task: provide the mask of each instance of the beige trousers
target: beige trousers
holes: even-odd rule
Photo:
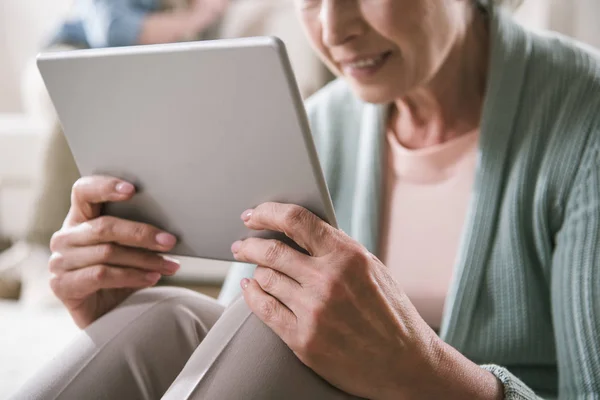
[[[32,379],[15,395],[14,399],[42,400],[59,399],[121,399],[134,400],[138,399],[267,400],[319,400],[356,399],[330,385],[299,361],[288,347],[265,325],[249,311],[243,299],[239,299],[226,310],[212,299],[188,290],[172,288],[156,288],[143,290],[133,295],[113,311],[102,317],[79,334],[72,344]]]

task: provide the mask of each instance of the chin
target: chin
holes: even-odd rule
[[[349,83],[354,94],[364,102],[376,104],[387,104],[391,103],[402,96],[401,92],[398,88],[390,87],[389,83],[387,84],[372,84],[366,85],[351,81]]]

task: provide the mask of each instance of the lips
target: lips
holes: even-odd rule
[[[376,55],[355,57],[339,63],[343,73],[358,79],[365,79],[375,75],[386,62],[392,54],[390,50]]]
[[[381,63],[389,56],[391,52],[385,52],[376,56],[366,57],[357,57],[352,61],[342,62],[341,64],[344,68],[348,67],[349,68],[369,68],[374,67]]]

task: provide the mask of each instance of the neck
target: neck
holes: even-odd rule
[[[486,87],[488,66],[489,36],[487,19],[480,11],[469,11],[468,22],[464,31],[458,34],[454,44],[439,71],[427,84],[411,92],[394,102],[390,121],[400,141],[405,147],[416,149],[440,144],[473,131],[479,127]]]

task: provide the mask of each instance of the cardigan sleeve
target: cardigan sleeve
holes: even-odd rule
[[[511,373],[505,368],[495,365],[483,365],[481,367],[494,375],[502,384],[504,388],[504,400],[536,400],[540,399],[528,386]]]
[[[559,398],[580,399],[600,398],[600,123],[597,123],[585,151],[565,207],[563,224],[555,239],[551,279],[551,292],[552,314],[555,332],[559,383]]]
[[[553,321],[555,333],[559,387],[558,397],[572,399],[600,399],[600,144],[600,129],[596,129],[590,138],[564,208],[563,224],[556,236],[552,264],[550,288]],[[532,389],[527,386],[507,369],[496,365],[483,365],[482,368],[492,373],[503,383],[506,400],[530,400],[539,399]]]

